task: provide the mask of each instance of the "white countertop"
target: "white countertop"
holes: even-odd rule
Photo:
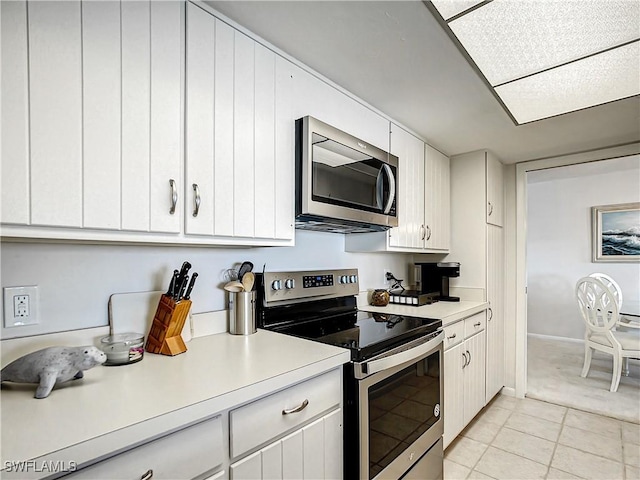
[[[490,306],[488,302],[467,301],[451,302],[437,302],[427,305],[417,306],[390,304],[384,307],[376,307],[369,304],[367,291],[359,294],[357,298],[359,310],[372,312],[396,314],[426,318],[430,318],[442,320],[444,326],[448,325],[462,319],[485,310]]]
[[[187,407],[193,406],[193,410],[215,413],[264,395],[341,365],[351,359],[348,350],[259,329],[255,335],[235,336],[226,333],[197,338],[188,343],[188,352],[172,357],[145,353],[143,360],[135,364],[109,367],[101,366],[86,371],[83,379],[69,382],[54,388],[49,397],[39,400],[33,398],[36,384],[3,384],[1,395],[1,468],[9,461],[33,459],[178,410],[174,416],[188,422]]]

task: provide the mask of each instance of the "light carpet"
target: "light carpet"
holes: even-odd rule
[[[630,375],[622,378],[617,392],[609,392],[612,376],[612,356],[599,352],[594,352],[589,373],[585,379],[580,376],[584,358],[584,343],[556,338],[528,335],[528,358],[527,397],[640,424],[640,362],[636,360],[629,360]]]

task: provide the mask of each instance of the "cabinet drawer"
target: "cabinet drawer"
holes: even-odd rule
[[[314,417],[339,405],[341,400],[341,377],[339,368],[253,402],[230,412],[230,443],[231,457],[235,458],[254,448],[304,424]],[[284,414],[284,410],[290,410],[302,405],[305,400],[309,403],[301,410],[294,413]]]
[[[226,456],[223,444],[223,437],[222,416],[212,418],[132,449],[88,467],[65,477],[73,480],[86,479],[126,479],[143,477],[147,471],[153,470],[153,479],[195,478],[213,471],[221,465]]]
[[[464,337],[467,338],[486,329],[486,312],[482,312],[474,315],[465,319],[464,322]]]
[[[455,323],[444,327],[445,338],[444,341],[444,349],[446,350],[460,343],[464,340],[465,336],[465,321],[459,321]]]

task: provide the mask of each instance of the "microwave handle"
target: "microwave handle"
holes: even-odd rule
[[[382,211],[385,215],[389,213],[393,204],[393,202],[396,198],[396,178],[393,174],[393,171],[390,166],[385,163],[380,170],[378,174],[378,178],[377,182],[378,186],[377,190],[378,192],[377,198],[378,202],[378,207],[382,208],[382,188],[383,184],[380,180],[380,174],[384,171],[387,175],[389,182],[389,197]]]

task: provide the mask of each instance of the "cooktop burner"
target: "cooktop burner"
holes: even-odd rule
[[[359,291],[357,269],[332,270],[293,272],[269,272],[256,275],[258,290],[257,306],[258,327],[350,349],[352,361],[362,361],[416,339],[437,331],[442,324],[441,320],[426,319],[402,315],[357,311],[356,295]]]
[[[361,361],[432,332],[436,331],[441,325],[441,321],[400,315],[356,311],[329,318],[319,318],[306,322],[302,321],[273,328],[275,331],[349,349],[353,361]]]

